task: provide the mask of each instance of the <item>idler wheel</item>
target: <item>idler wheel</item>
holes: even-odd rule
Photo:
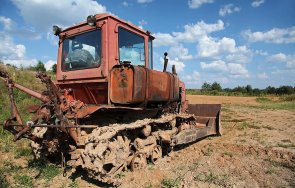
[[[161,146],[157,145],[152,152],[151,156],[151,160],[153,164],[156,164],[161,157],[162,159],[162,150]]]
[[[142,169],[144,169],[147,165],[146,155],[142,153],[136,153],[133,158],[131,162],[131,169],[132,171],[136,171]]]

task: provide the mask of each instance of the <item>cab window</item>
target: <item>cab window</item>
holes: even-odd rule
[[[84,69],[92,68],[96,68],[100,66],[101,62],[101,31],[102,30],[98,29],[97,30],[91,31],[67,38],[63,41],[62,60],[62,71],[70,71]]]
[[[140,65],[145,66],[145,64],[144,37],[138,35],[125,29],[120,27],[118,31],[119,57],[120,64],[121,62],[128,61],[132,63],[130,64],[136,65]]]

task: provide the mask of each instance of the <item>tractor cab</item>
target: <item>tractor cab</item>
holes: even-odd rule
[[[145,31],[134,25],[109,14],[98,14],[93,16],[88,16],[86,21],[63,30],[57,26],[53,27],[54,32],[59,38],[59,46],[58,51],[56,84],[63,89],[71,89],[74,98],[90,104],[110,104],[109,92],[110,84],[109,82],[111,69],[116,65],[129,64],[133,66],[140,66],[151,70],[153,66],[152,57],[152,40],[155,38],[147,31]]]
[[[152,42],[153,38],[148,31],[145,31],[129,23],[109,14],[96,14],[98,15],[88,17],[86,22],[83,22],[72,27],[62,30],[58,27],[54,26],[54,33],[59,36],[59,45],[57,69],[57,80],[58,84],[100,82],[106,82],[111,68],[116,65],[129,62],[133,65],[137,65],[149,68],[152,68]]]

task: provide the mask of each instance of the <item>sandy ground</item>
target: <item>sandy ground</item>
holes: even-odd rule
[[[127,188],[138,187],[236,187],[295,187],[295,111],[283,110],[272,110],[255,107],[259,103],[256,103],[255,97],[227,97],[205,96],[188,96],[189,103],[222,103],[222,131],[223,135],[220,137],[209,137],[205,139],[177,149],[172,154],[161,159],[157,165],[148,164],[146,169],[136,172],[127,171],[122,174],[120,178],[122,182],[121,187]],[[109,186],[97,182],[88,180],[80,174],[76,175],[68,173],[66,177],[60,175],[54,178],[47,186],[50,187],[71,187],[70,184],[74,181],[78,187],[104,187]],[[42,180],[38,187],[43,187]]]
[[[258,103],[256,101],[256,97],[248,97],[230,96],[216,96],[198,95],[188,95],[187,98],[188,102],[192,104],[231,104],[241,104],[254,105],[258,105]],[[276,97],[272,97],[272,100],[276,100],[278,98]]]

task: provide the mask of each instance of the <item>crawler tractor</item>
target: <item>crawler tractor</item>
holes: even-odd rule
[[[36,158],[44,158],[58,162],[65,166],[84,169],[90,178],[109,183],[114,182],[116,175],[129,168],[134,171],[145,168],[148,160],[155,164],[164,155],[172,151],[175,146],[191,143],[195,141],[210,135],[220,135],[220,104],[187,104],[185,85],[179,78],[174,65],[171,72],[167,71],[168,58],[165,52],[164,57],[164,66],[163,71],[153,70],[153,53],[152,43],[154,39],[150,32],[108,14],[98,14],[93,16],[88,16],[86,21],[63,30],[57,26],[53,26],[54,34],[59,38],[56,81],[52,81],[48,74],[38,72],[36,75],[46,87],[45,92],[39,93],[18,84],[12,80],[6,72],[0,71],[0,77],[7,86],[11,108],[11,117],[4,122],[4,128],[14,135],[14,141],[24,138],[30,139],[33,152]],[[35,114],[31,120],[25,123],[20,116],[14,100],[13,89],[16,88],[42,101],[41,105],[30,106],[28,111]]]

